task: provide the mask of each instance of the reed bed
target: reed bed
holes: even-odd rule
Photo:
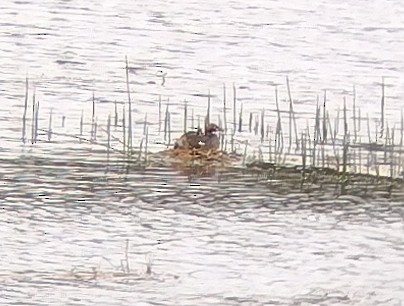
[[[314,168],[319,171],[332,170],[333,176],[337,174],[343,179],[351,175],[394,178],[402,178],[404,173],[403,146],[404,121],[402,112],[399,127],[386,119],[385,78],[381,81],[380,118],[372,120],[368,114],[364,116],[356,97],[357,93],[354,85],[352,91],[352,104],[344,98],[342,111],[338,108],[334,117],[331,112],[326,90],[321,101],[317,96],[317,104],[314,108],[312,117],[305,117],[295,111],[294,102],[290,81],[287,76],[285,84],[287,95],[284,99],[288,102],[286,108],[281,107],[278,85],[274,86],[274,98],[258,111],[245,111],[247,106],[237,100],[237,85],[232,83],[232,121],[228,122],[228,98],[226,84],[223,84],[222,106],[216,116],[212,115],[213,103],[209,90],[207,97],[207,107],[203,119],[205,127],[215,117],[221,124],[224,131],[220,135],[221,151],[206,153],[193,151],[187,153],[170,151],[169,157],[183,158],[188,161],[203,158],[207,161],[218,161],[228,155],[241,156],[237,160],[241,166],[266,170],[270,164],[272,168],[281,167],[296,166],[300,174],[312,173]],[[149,123],[147,113],[144,114],[144,123],[142,127],[135,126],[132,116],[134,109],[131,96],[128,59],[125,57],[125,67],[127,101],[122,104],[121,112],[115,101],[108,117],[99,123],[97,116],[97,106],[95,94],[93,92],[91,122],[87,125],[83,111],[78,124],[79,134],[70,134],[58,132],[53,122],[53,111],[49,113],[48,128],[40,127],[40,117],[39,104],[33,90],[31,125],[31,146],[38,141],[53,141],[59,136],[71,137],[94,144],[100,144],[106,148],[106,158],[109,162],[111,152],[117,152],[129,162],[147,165],[152,163],[158,152],[149,152],[151,139],[149,132],[153,129],[163,140],[161,146],[162,150],[170,150],[174,139],[181,133],[172,130],[173,115],[183,123],[182,133],[200,127],[201,114],[196,114],[198,119],[195,123],[195,112],[188,100],[183,103],[183,111],[174,115],[168,98],[164,103],[164,97],[160,96],[156,102],[156,113],[158,113],[158,122]],[[22,142],[26,143],[27,135],[29,80],[27,76],[22,121]],[[135,129],[141,129],[142,136],[139,140],[134,137]],[[41,139],[38,131],[46,134],[48,139]],[[90,125],[90,135],[86,135],[87,126]]]

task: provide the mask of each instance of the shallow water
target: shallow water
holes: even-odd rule
[[[404,210],[402,201],[381,197],[340,196],[332,189],[307,191],[282,187],[276,181],[235,170],[214,172],[207,175],[185,174],[172,167],[140,169],[133,165],[129,168],[113,152],[107,168],[105,148],[57,134],[49,144],[42,132],[36,145],[20,144],[26,73],[30,76],[30,97],[34,86],[40,105],[40,128],[47,128],[50,108],[54,111],[53,128],[62,134],[77,134],[82,109],[86,124],[90,122],[93,90],[95,94],[97,119],[105,124],[108,114],[114,112],[114,101],[121,103],[127,100],[124,69],[125,54],[129,57],[132,98],[134,102],[135,142],[139,143],[143,130],[140,126],[146,112],[150,123],[151,150],[160,150],[165,147],[154,143],[164,138],[158,131],[157,101],[159,95],[170,100],[174,131],[178,134],[182,127],[182,103],[185,98],[198,115],[205,111],[208,89],[213,94],[212,109],[215,115],[222,109],[222,84],[226,82],[228,97],[231,101],[231,83],[236,82],[238,98],[248,110],[273,109],[274,85],[279,83],[282,104],[285,99],[285,75],[290,77],[296,110],[303,127],[316,103],[316,94],[327,88],[331,107],[340,106],[344,93],[350,100],[353,83],[357,86],[358,104],[373,117],[379,117],[381,76],[386,76],[386,115],[392,122],[399,122],[400,99],[404,94],[400,72],[404,67],[402,59],[403,5],[400,1],[345,1],[292,2],[272,1],[191,2],[93,1],[6,1],[1,4],[0,39],[1,90],[0,183],[0,304],[5,305],[286,305],[399,305],[404,300],[403,223]],[[121,263],[125,267],[125,252],[128,256],[130,273],[122,273]],[[167,73],[164,87],[158,70]],[[63,114],[66,118],[65,127],[61,124]],[[99,141],[105,141],[105,135],[99,135]],[[148,262],[152,273],[147,273]]]
[[[1,297],[3,303],[42,305],[56,304],[83,305],[98,303],[109,305],[124,305],[135,302],[188,305],[202,304],[249,305],[273,304],[288,305],[397,305],[403,298],[403,241],[402,237],[404,208],[401,204],[384,198],[364,199],[321,192],[303,193],[298,190],[280,193],[273,184],[262,178],[237,172],[220,172],[211,177],[187,176],[170,169],[126,169],[119,163],[111,163],[107,173],[96,163],[71,164],[65,167],[60,167],[60,161],[25,157],[16,162],[2,161],[2,194],[0,201],[2,209],[0,258],[3,264],[0,271]],[[121,262],[124,258],[127,239],[130,274],[119,273]],[[151,274],[146,274],[146,265],[151,259]]]
[[[224,82],[229,88],[234,81],[239,89],[238,100],[247,104],[249,110],[259,111],[264,106],[274,109],[274,84],[280,84],[280,99],[286,99],[285,75],[289,75],[297,113],[314,113],[317,94],[327,88],[330,110],[342,105],[343,95],[351,102],[352,86],[356,85],[357,103],[362,106],[364,116],[368,111],[371,117],[380,117],[381,77],[386,76],[386,116],[395,123],[399,120],[394,111],[400,109],[400,100],[404,95],[403,79],[400,73],[404,67],[400,51],[403,47],[401,38],[404,27],[402,16],[404,8],[400,1],[375,0],[371,3],[354,1],[298,1],[285,3],[281,1],[219,2],[163,2],[159,1],[139,2],[135,5],[124,1],[88,1],[84,4],[74,1],[7,1],[1,5],[2,12],[0,54],[3,105],[2,113],[21,118],[24,91],[24,80],[27,73],[36,87],[36,94],[44,114],[53,108],[56,114],[67,115],[71,127],[76,125],[82,109],[88,117],[91,113],[91,98],[93,89],[100,104],[97,110],[100,120],[106,120],[107,114],[113,111],[112,101],[127,101],[123,57],[128,56],[131,68],[132,98],[136,103],[135,109],[142,110],[134,115],[140,120],[144,118],[144,113],[156,113],[158,95],[162,95],[165,102],[168,96],[172,105],[174,130],[182,129],[181,108],[177,107],[186,99],[197,113],[206,108],[208,89],[215,96],[212,100],[214,113],[221,110],[222,86]],[[165,85],[161,86],[160,70],[167,73]]]

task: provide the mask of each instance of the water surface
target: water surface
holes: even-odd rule
[[[238,91],[238,101],[248,110],[274,109],[274,84],[278,84],[282,108],[287,108],[285,77],[289,76],[300,126],[305,127],[316,105],[316,96],[327,88],[330,110],[340,107],[344,96],[351,102],[353,85],[356,85],[358,105],[373,118],[379,118],[382,75],[386,77],[386,116],[392,123],[400,122],[400,99],[404,96],[402,72],[404,65],[402,58],[403,4],[398,1],[273,1],[186,1],[86,1],[6,1],[1,4],[0,40],[1,130],[0,204],[2,215],[0,222],[0,302],[5,305],[366,305],[399,305],[404,300],[403,255],[403,207],[401,201],[383,197],[340,196],[332,190],[314,190],[308,193],[296,188],[280,188],[278,182],[238,171],[214,173],[209,176],[186,175],[171,167],[139,169],[133,166],[128,168],[113,155],[107,168],[105,148],[63,136],[55,136],[50,144],[42,131],[39,143],[22,145],[20,140],[26,75],[30,78],[30,105],[34,87],[36,98],[40,103],[40,128],[47,129],[49,112],[53,108],[53,128],[62,134],[77,134],[82,110],[85,122],[85,134],[89,133],[93,91],[97,105],[96,112],[99,122],[105,123],[117,100],[120,113],[127,99],[124,66],[125,54],[129,58],[136,146],[143,136],[142,122],[147,112],[151,142],[163,139],[158,132],[158,96],[162,96],[164,106],[169,97],[174,137],[182,130],[182,106],[185,98],[196,115],[205,113],[208,90],[212,95],[212,110],[215,117],[222,109],[222,85],[227,84],[227,99],[232,99],[231,87],[234,82]],[[125,263],[126,241],[131,272],[122,276],[121,262]],[[159,70],[168,75],[163,86]],[[105,141],[105,133],[100,135],[99,141]],[[62,116],[67,117],[62,128]],[[165,147],[155,145],[155,151]],[[151,273],[146,272],[150,261]]]

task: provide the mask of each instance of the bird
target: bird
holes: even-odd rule
[[[200,128],[196,128],[196,131],[190,131],[184,134],[176,141],[174,145],[174,149],[185,149],[200,148],[200,144],[202,134],[202,130]]]
[[[205,135],[203,135],[203,140],[200,141],[205,143],[204,144],[203,148],[206,149],[210,149],[215,150],[219,149],[220,145],[220,141],[219,138],[215,132],[222,131],[222,130],[219,126],[213,123],[209,123],[205,129]]]
[[[173,149],[198,149],[217,150],[220,146],[220,142],[218,137],[215,133],[222,130],[219,126],[213,123],[209,123],[205,128],[205,133],[202,133],[202,131],[199,127],[196,132],[192,131],[186,133],[181,136],[176,142]]]

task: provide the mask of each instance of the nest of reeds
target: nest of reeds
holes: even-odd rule
[[[211,150],[213,149],[207,150],[197,149],[193,148],[195,149],[174,149],[170,150],[170,156],[185,162],[190,161],[196,161],[198,160],[204,162],[224,162],[226,158],[226,154],[222,151],[218,150]]]
[[[236,156],[219,150],[193,149],[171,149],[167,151],[173,166],[182,172],[187,174],[210,175],[214,174],[218,169],[222,169],[226,167],[231,165],[237,158]]]
[[[194,149],[169,149],[164,152],[166,157],[165,159],[175,168],[185,173],[200,174],[210,174],[214,173],[219,169],[223,169],[229,166],[236,161],[240,160],[240,156],[233,154],[229,154],[225,152],[218,150]]]
[[[172,149],[168,150],[169,156],[177,161],[185,163],[190,162],[203,164],[216,165],[222,165],[224,166],[229,165],[234,162],[240,161],[242,159],[242,155],[231,153],[230,154],[224,151],[211,149],[207,150],[208,149],[198,149],[192,148],[194,149]]]
[[[181,172],[185,174],[210,175],[217,173],[218,170],[224,169],[238,163],[242,160],[242,156],[238,154],[226,152],[218,150],[194,149],[167,149],[167,150],[159,152],[153,154],[149,154],[148,160],[150,165],[162,167],[173,167]]]

